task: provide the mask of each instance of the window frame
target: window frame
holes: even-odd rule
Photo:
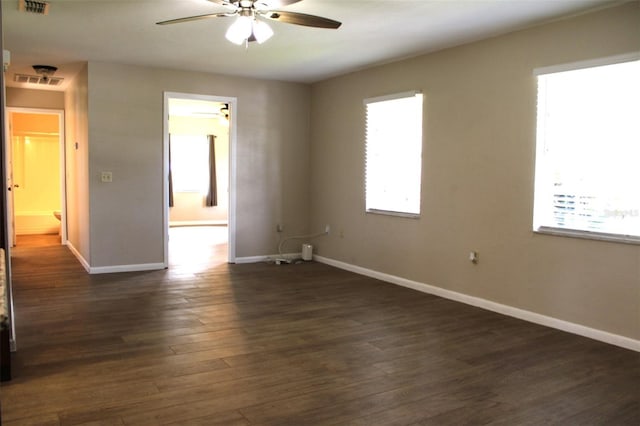
[[[539,195],[539,186],[544,185],[544,181],[550,179],[543,169],[545,165],[544,152],[545,148],[539,135],[543,128],[541,122],[545,119],[538,116],[539,110],[537,106],[539,99],[539,85],[538,78],[544,75],[592,68],[638,61],[640,60],[640,51],[624,54],[569,63],[537,68],[532,72],[535,78],[536,96],[536,116],[535,121],[536,129],[534,141],[535,155],[532,221],[532,229],[535,234],[549,235],[629,244],[640,245],[640,236],[625,234],[618,234],[580,229],[564,228],[538,224],[536,217],[537,211],[544,207],[538,206],[536,202]]]

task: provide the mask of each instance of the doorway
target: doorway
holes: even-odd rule
[[[66,238],[64,140],[63,111],[23,108],[7,108],[9,142],[7,144],[7,156],[8,222],[10,247],[35,243],[42,245],[65,244]]]
[[[164,92],[164,174],[167,178],[164,183],[164,231],[165,267],[174,267],[178,264],[197,262],[194,267],[202,265],[204,257],[212,261],[235,262],[235,153],[236,126],[234,115],[236,98]],[[187,257],[186,252],[193,252]]]

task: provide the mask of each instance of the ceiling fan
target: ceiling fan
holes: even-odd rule
[[[158,26],[214,18],[237,17],[236,21],[228,28],[225,38],[238,45],[254,41],[261,43],[267,40],[273,35],[273,31],[262,18],[292,24],[320,28],[337,29],[342,24],[337,21],[318,16],[300,13],[278,10],[274,8],[296,3],[302,0],[207,0],[209,1],[233,9],[228,12],[199,15],[157,22]]]

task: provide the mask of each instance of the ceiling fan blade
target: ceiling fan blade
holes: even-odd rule
[[[341,26],[341,22],[318,16],[293,12],[279,11],[269,11],[261,14],[261,16],[273,20],[293,24],[312,27],[336,29]]]
[[[255,0],[254,3],[255,6],[259,6],[263,9],[272,9],[290,5],[301,1],[303,0]]]
[[[166,25],[180,23],[193,21],[206,19],[220,17],[228,17],[233,16],[237,13],[234,12],[230,13],[221,13],[211,14],[199,15],[181,18],[163,21],[155,23],[158,25]]]
[[[253,0],[253,5],[259,9],[272,9],[281,7],[289,5],[299,2],[303,0]],[[208,1],[224,6],[239,7],[241,0],[208,0]]]

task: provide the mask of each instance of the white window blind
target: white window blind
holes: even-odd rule
[[[422,153],[422,112],[423,98],[421,93],[409,92],[383,97],[366,99],[364,102],[366,110],[365,195],[367,212],[382,213],[416,216],[420,215],[420,204]]]
[[[534,210],[534,231],[565,231],[572,235],[617,240],[640,241],[640,60],[538,75],[538,105],[536,175]]]

